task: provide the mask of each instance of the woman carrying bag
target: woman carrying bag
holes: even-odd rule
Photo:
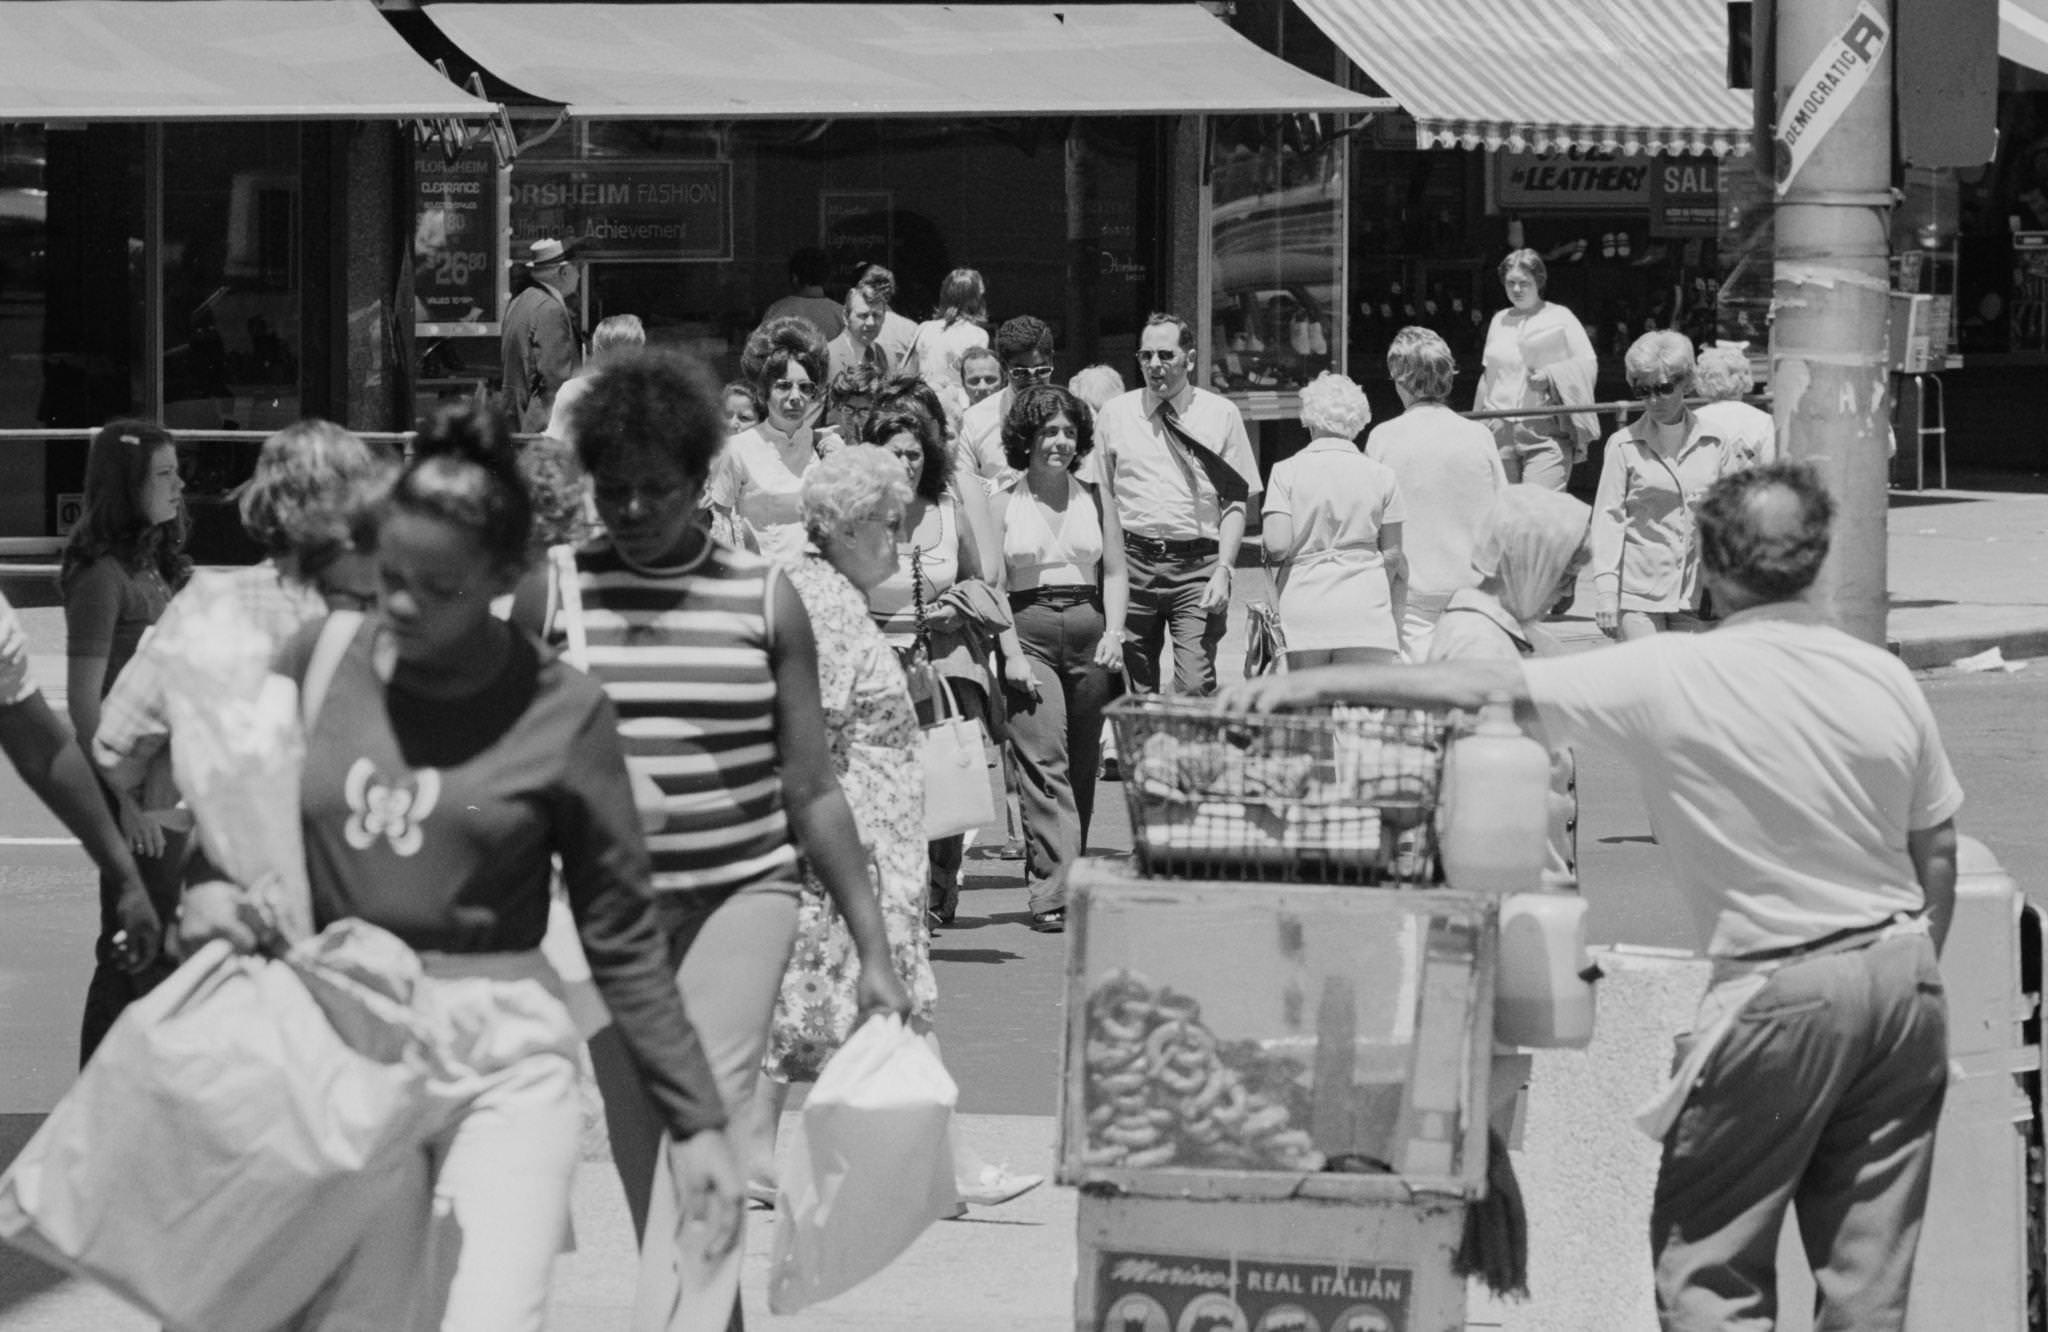
[[[1035,698],[1038,684],[1025,660],[996,580],[1001,572],[985,563],[981,500],[954,487],[952,459],[940,427],[926,412],[902,402],[880,409],[862,425],[861,439],[896,455],[913,490],[898,536],[899,569],[869,591],[869,609],[885,638],[912,669],[912,693],[934,721],[949,708],[982,724],[999,740],[1000,713],[990,663],[991,649],[1001,648],[1002,679],[1015,690]],[[930,847],[931,923],[938,927],[954,922],[964,841],[955,834],[933,839]],[[936,675],[944,689],[925,690],[922,678]],[[987,783],[985,770],[974,779]]]

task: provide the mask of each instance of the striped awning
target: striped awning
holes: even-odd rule
[[[2048,0],[1999,0],[1999,56],[2036,71],[2048,73]]]
[[[1418,146],[1505,149],[1525,153],[1595,148],[1625,154],[1741,154],[1751,151],[1751,94],[1726,88],[1727,0],[1381,0],[1297,0],[1303,11],[1416,122]]]

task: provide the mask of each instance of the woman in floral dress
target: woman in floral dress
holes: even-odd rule
[[[909,499],[909,485],[889,454],[860,448],[835,455],[806,477],[802,504],[812,546],[787,572],[809,615],[817,644],[821,695],[832,762],[871,860],[891,957],[911,998],[913,1018],[929,1025],[936,995],[923,916],[927,876],[917,724],[902,669],[868,613],[866,589],[893,573],[898,562],[892,531]],[[857,1015],[854,986],[860,964],[845,923],[819,885],[807,881],[800,907],[797,941],[775,1013],[766,1067],[778,1082],[815,1080],[823,1064],[852,1031]]]
[[[928,884],[919,729],[899,659],[869,614],[868,591],[899,567],[896,531],[912,493],[904,471],[891,452],[860,446],[829,456],[805,474],[801,506],[810,543],[803,559],[786,571],[812,623],[830,756],[870,860],[890,955],[911,1002],[910,1019],[929,1034],[936,1000],[925,905]],[[751,1136],[749,1193],[761,1202],[773,1197],[773,1138],[790,1081],[812,1081],[857,1025],[859,960],[843,918],[820,887],[809,883],[800,904],[797,940],[776,1007]],[[1043,1179],[985,1163],[954,1136],[955,1179],[962,1201],[991,1207],[1025,1192]]]

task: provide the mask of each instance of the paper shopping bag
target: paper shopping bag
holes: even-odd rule
[[[931,1222],[952,1213],[958,1205],[949,1134],[958,1089],[933,1049],[896,1016],[868,1019],[827,1062],[805,1106],[782,1173],[770,1270],[769,1302],[772,1313],[789,1314],[852,1288],[900,1256]]]

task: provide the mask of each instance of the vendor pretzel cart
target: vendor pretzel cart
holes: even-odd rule
[[[1504,1143],[1489,1151],[1488,1080],[1494,1052],[1503,888],[1538,890],[1548,757],[1506,723],[1456,741],[1445,717],[1357,708],[1231,718],[1202,703],[1142,697],[1113,708],[1133,825],[1132,862],[1084,861],[1072,882],[1059,1179],[1080,1189],[1076,1327],[1097,1332],[1431,1332],[1464,1327],[1467,1272],[1509,1289],[1520,1283],[1508,1200],[1487,1193],[1507,1175]],[[1450,750],[1453,786],[1488,809],[1478,841],[1443,828],[1466,883],[1440,872],[1439,812]]]

